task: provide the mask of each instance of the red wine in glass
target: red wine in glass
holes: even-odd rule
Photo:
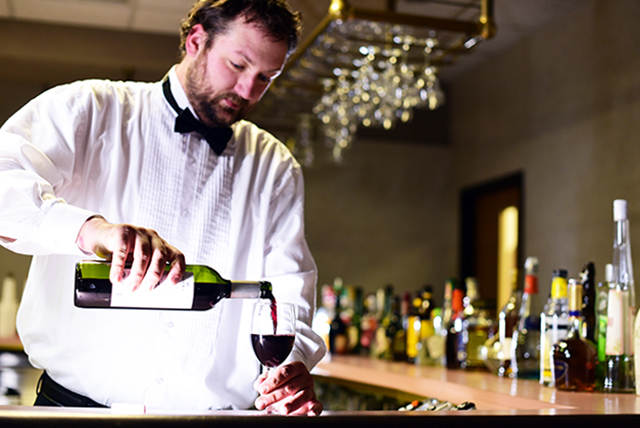
[[[252,346],[258,359],[267,369],[274,368],[282,364],[292,350],[295,340],[295,306],[289,303],[280,303],[276,306],[275,299],[261,299],[255,304],[252,317],[251,338]]]
[[[259,361],[267,368],[274,368],[282,364],[292,350],[295,339],[295,335],[291,334],[275,335],[266,335],[252,334],[251,337],[252,345],[255,353]]]

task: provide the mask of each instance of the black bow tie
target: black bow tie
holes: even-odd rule
[[[163,83],[163,90],[165,97],[169,103],[178,114],[173,131],[181,133],[197,132],[205,138],[210,146],[218,156],[220,155],[226,147],[233,134],[233,130],[229,127],[219,128],[210,127],[197,120],[188,108],[180,109],[171,92],[169,80],[167,77]]]

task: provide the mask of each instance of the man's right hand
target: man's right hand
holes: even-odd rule
[[[110,281],[114,283],[123,280],[125,263],[131,261],[131,269],[126,281],[132,290],[140,289],[151,290],[158,284],[164,272],[167,263],[171,264],[168,277],[173,283],[179,282],[183,277],[185,270],[185,257],[180,251],[170,245],[153,230],[126,224],[111,224],[102,217],[94,216],[86,221],[79,232],[76,242],[79,248],[86,253],[93,253],[101,257],[111,260]]]

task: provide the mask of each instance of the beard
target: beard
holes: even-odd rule
[[[234,123],[244,118],[251,110],[254,107],[248,103],[250,102],[233,92],[224,92],[216,95],[215,92],[207,82],[206,78],[207,74],[207,64],[205,60],[205,55],[199,55],[187,70],[186,75],[186,86],[185,91],[188,98],[200,120],[205,124],[212,127],[229,127]],[[225,105],[225,99],[231,100],[239,108],[233,109]]]

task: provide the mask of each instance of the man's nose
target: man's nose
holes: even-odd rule
[[[242,98],[247,100],[252,101],[255,96],[257,89],[256,79],[250,76],[239,78],[236,84],[235,91]]]

